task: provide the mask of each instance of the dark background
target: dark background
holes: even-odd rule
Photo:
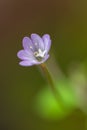
[[[36,115],[33,110],[31,105],[38,91],[41,89],[42,85],[45,85],[46,83],[42,76],[36,67],[36,66],[25,68],[27,67],[22,67],[18,65],[19,61],[17,57],[17,53],[22,47],[21,41],[24,36],[30,36],[31,33],[37,33],[41,36],[46,33],[50,34],[52,41],[52,47],[50,53],[54,54],[57,62],[60,66],[63,72],[66,74],[69,66],[72,62],[83,62],[87,57],[87,1],[85,0],[29,0],[0,0],[0,101],[0,130],[39,130],[64,130],[62,129],[69,130],[84,130],[84,122],[85,118],[83,113],[79,110],[74,111],[67,117],[61,120],[55,120],[55,121],[43,119]]]

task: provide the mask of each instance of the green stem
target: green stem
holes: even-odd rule
[[[46,65],[44,63],[40,65],[45,74],[49,84],[54,95],[57,100],[58,100],[58,92],[56,88],[50,73]]]

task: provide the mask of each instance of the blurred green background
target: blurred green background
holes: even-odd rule
[[[32,106],[32,104],[38,93],[46,84],[46,82],[38,70],[36,66],[30,67],[22,67],[18,65],[19,61],[16,55],[19,50],[22,49],[22,38],[25,36],[30,36],[31,33],[37,33],[41,35],[46,33],[50,34],[52,41],[52,47],[50,53],[54,54],[57,62],[60,66],[65,75],[67,75],[69,67],[71,63],[81,63],[87,59],[87,1],[85,0],[28,0],[0,0],[0,57],[1,61],[0,62],[0,130],[54,130],[81,130],[85,129],[84,123],[85,119],[84,115],[81,111],[77,109],[71,112],[71,114],[61,120],[57,119],[56,120],[44,119],[37,115]]]

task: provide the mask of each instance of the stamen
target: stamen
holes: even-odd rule
[[[34,52],[35,57],[38,57],[38,52]]]
[[[41,49],[38,49],[38,51],[34,52],[35,57],[39,57],[44,58],[44,57],[46,53],[46,51],[41,51]]]

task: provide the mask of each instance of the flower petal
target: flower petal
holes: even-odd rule
[[[34,59],[34,55],[33,57],[32,53],[28,52],[30,51],[24,50],[20,50],[17,54],[18,58],[20,58],[22,60],[31,60],[29,59],[33,60]]]
[[[34,61],[30,60],[29,62],[29,60],[25,60],[18,63],[22,66],[27,66],[38,65],[44,63],[49,57],[49,55],[48,55],[44,58],[45,59],[41,61],[41,62],[33,60]]]
[[[45,34],[45,36],[44,34],[42,38],[44,43],[45,49],[47,52],[48,53],[50,49],[51,45],[51,40],[49,35],[47,34]]]
[[[37,34],[31,34],[31,38],[33,42],[34,46],[36,43],[37,49],[45,50],[44,49],[44,44],[42,38]]]
[[[18,63],[22,66],[31,66],[35,64],[27,60],[25,60]]]
[[[22,41],[23,46],[25,50],[32,51],[32,48],[34,50],[32,42],[30,38],[28,37],[24,37]]]

